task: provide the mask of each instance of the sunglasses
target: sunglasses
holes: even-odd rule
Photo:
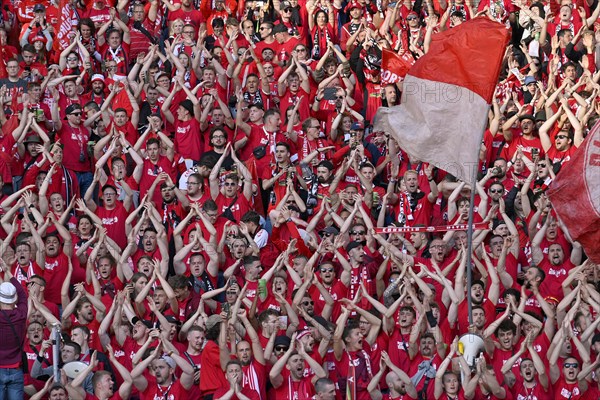
[[[332,272],[335,270],[332,268],[324,268],[326,269],[321,269],[321,273],[325,273]]]
[[[314,301],[305,301],[301,303],[303,304],[302,305],[306,306],[310,305],[314,305]]]
[[[415,16],[411,16],[407,17],[407,19],[408,21],[415,20],[418,18]]]
[[[284,352],[288,350],[288,348],[284,346],[276,346],[275,349],[275,351]]]
[[[566,363],[562,366],[565,368],[576,368],[580,365],[577,363]]]
[[[501,193],[504,191],[501,189],[490,189],[490,193]]]
[[[352,231],[351,230],[350,235],[362,235],[366,234],[366,231]]]
[[[330,237],[334,234],[330,233],[323,233],[322,236],[325,237]]]
[[[561,135],[557,135],[555,139],[567,139],[568,137],[569,136]]]
[[[259,30],[261,31],[266,30],[271,28],[265,27],[260,27]]]

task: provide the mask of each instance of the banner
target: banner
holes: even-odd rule
[[[468,228],[468,224],[458,224],[454,225],[437,226],[419,227],[394,227],[374,228],[377,233],[403,233],[426,232],[432,233],[434,232],[457,231],[466,231]],[[485,222],[478,223],[473,223],[473,230],[483,230],[489,228],[489,223]]]
[[[58,5],[59,15],[59,22],[58,31],[56,32],[55,49],[57,46],[60,52],[69,46],[70,42],[69,34],[74,30],[72,25],[73,21],[73,13],[71,5],[69,0],[60,0]]]

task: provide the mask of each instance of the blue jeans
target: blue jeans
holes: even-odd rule
[[[20,368],[4,369],[0,368],[0,400],[23,400],[24,396],[24,379],[23,372]]]
[[[93,180],[93,173],[89,172],[76,172],[75,171],[78,182],[80,190],[80,196],[83,198],[87,190],[91,184]],[[70,199],[66,199],[65,201],[70,201]]]

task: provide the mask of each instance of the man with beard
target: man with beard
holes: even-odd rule
[[[318,344],[315,339],[313,335],[313,330],[308,327],[307,328],[297,333],[296,339],[298,347],[303,347],[307,354],[317,363],[322,366],[324,362],[324,360],[318,350]],[[309,362],[305,361],[305,366],[303,376],[308,377],[312,377],[315,375],[315,371],[312,368]],[[325,339],[328,344],[330,339]]]
[[[162,349],[162,344],[159,344],[146,359],[142,360],[131,372],[131,376],[136,382],[136,386],[140,392],[140,398],[143,400],[149,400],[157,398],[161,398],[171,400],[189,398],[189,391],[194,383],[194,369],[187,360],[171,350],[164,355]],[[176,367],[180,368],[182,372],[180,378],[176,380],[174,374]],[[154,373],[154,375],[146,374],[144,372],[149,367]],[[170,347],[171,343],[163,339],[163,343]]]
[[[128,111],[124,108],[120,107],[115,109],[113,119],[109,122],[105,120],[106,125],[106,131],[113,132],[115,136],[119,135],[123,137],[125,142],[126,146],[130,146],[131,142],[135,144],[139,136],[137,129],[139,121],[139,104],[135,101],[129,101],[132,105],[132,112],[131,116],[128,115]]]
[[[554,215],[548,213],[542,225],[533,238],[531,243],[532,263],[538,265],[541,263],[544,257],[548,257],[551,245],[556,244],[560,245],[564,251],[568,252],[570,248],[569,242],[554,216]],[[568,253],[568,257],[572,257],[573,253]],[[576,250],[575,244],[573,250]]]
[[[365,284],[371,294],[375,293],[375,278],[378,268],[377,262],[371,257],[365,258],[364,243],[354,240],[346,246],[346,252],[349,256],[349,260],[344,257],[338,256],[338,260],[343,269],[340,279],[344,282],[349,282],[348,286],[349,290],[348,294],[349,298],[353,298],[357,294],[361,283]],[[333,244],[337,247],[341,246],[341,242]],[[336,255],[340,253],[336,247],[335,251]]]
[[[161,142],[156,138],[150,138],[146,143],[146,152],[147,156],[144,160],[139,189],[140,193],[140,197],[144,197],[149,190],[153,185],[158,177],[162,173],[168,174],[172,179],[176,179],[176,172],[173,167],[173,153],[168,151],[166,156],[160,155],[160,148]],[[160,193],[154,192],[152,197],[149,198],[156,204],[160,204],[161,200]]]
[[[182,175],[179,182],[179,186],[180,190],[184,191],[190,201],[191,207],[195,202],[201,208],[203,208],[206,202],[210,200],[210,195],[209,190],[206,190],[207,186],[204,178],[200,172],[193,172],[206,169],[206,165],[204,168],[197,165],[188,171],[192,171],[186,178],[187,172]]]
[[[372,400],[404,400],[420,398],[416,389],[409,376],[401,369],[392,363],[386,351],[382,352],[379,372],[373,377],[367,389],[368,390]],[[378,388],[381,379],[387,368],[391,371],[385,376],[385,381],[389,389],[389,394],[383,395]],[[432,398],[428,394],[422,397],[423,399]]]
[[[429,226],[433,210],[433,206],[437,200],[438,194],[438,188],[432,176],[433,165],[429,165],[425,171],[430,187],[430,191],[428,194],[420,190],[418,180],[419,176],[417,171],[409,170],[405,172],[403,181],[406,187],[406,192],[401,192],[398,197],[397,204],[394,208],[397,221],[401,224],[407,226],[414,226],[418,224]]]
[[[494,197],[493,193],[488,193],[489,197],[493,197],[488,209],[494,204],[498,204],[499,198],[504,196],[507,193],[515,186],[515,182],[512,178],[507,176],[508,166],[506,159],[502,158],[496,158],[493,164],[493,167],[488,169],[485,176],[478,182],[483,186],[491,190],[491,185],[498,183],[502,185],[503,192],[498,196],[499,192],[496,192]],[[488,184],[490,180],[492,180],[492,184]]]
[[[122,257],[126,258],[130,255],[135,266],[141,257],[145,255],[160,261],[168,258],[168,245],[165,232],[162,226],[158,227],[160,234],[157,231],[152,225],[144,230],[141,241],[141,248],[137,247],[135,249],[130,246],[124,251]],[[136,230],[134,236],[138,231]]]
[[[443,271],[448,270],[445,275],[448,280],[454,281],[455,275],[459,269],[456,265],[458,260],[462,255],[456,252],[456,257],[450,257],[448,253],[448,248],[443,239],[437,238],[431,241],[428,250],[431,258],[416,257],[404,253],[377,234],[372,236],[389,251],[401,260],[412,265],[416,273],[420,273],[421,265],[432,271],[434,263]],[[437,281],[424,276],[423,280],[427,283],[430,283],[434,285],[437,295],[436,302],[441,302],[441,295],[444,289],[443,285]],[[415,266],[419,266],[418,270]]]
[[[243,132],[247,135],[238,140],[235,144],[236,151],[240,151],[240,159],[245,162],[253,156],[257,161],[257,169],[268,166],[269,163],[273,161],[275,154],[277,143],[288,143],[287,139],[281,130],[281,116],[278,109],[272,108],[263,113],[263,124],[258,124],[258,121],[250,126],[250,130]],[[260,147],[264,147],[264,156],[258,158],[254,154],[255,150]],[[254,111],[258,116],[260,113],[260,108],[254,106],[259,111]],[[253,113],[252,111],[249,118],[253,118]]]
[[[60,145],[55,144],[49,153],[45,152],[54,163],[50,167],[46,176],[39,190],[39,210],[42,215],[46,215],[48,211],[49,204],[52,212],[56,218],[60,218],[65,210],[65,199],[71,200],[74,196],[79,197],[80,190],[75,172],[68,169],[62,165],[63,155],[63,150]],[[35,163],[29,170],[36,175],[40,172]],[[24,178],[27,183],[28,178]],[[47,198],[48,193],[50,194]]]
[[[307,399],[311,397],[314,393],[313,385],[318,379],[326,377],[326,372],[316,361],[307,354],[302,343],[298,342],[298,351],[294,350],[296,346],[295,339],[293,336],[290,348],[274,365],[269,374],[269,378],[273,386],[270,397],[284,400]],[[305,361],[309,364],[315,373],[312,377],[304,377],[305,365]],[[289,371],[289,375],[286,380],[282,374],[284,366]]]
[[[221,126],[215,126],[210,130],[209,139],[209,146],[212,147],[212,150],[206,151],[203,155],[203,157],[214,157],[214,159],[219,159],[225,152],[226,147],[228,142],[228,134],[226,130]],[[230,171],[235,163],[230,155],[224,159],[222,166],[225,170]]]
[[[314,155],[321,153],[322,149],[317,149],[310,154],[308,158],[303,161],[300,165],[303,172],[303,178],[307,187],[308,197],[306,201],[307,208],[312,209],[312,214],[317,214],[321,208],[322,204],[324,198],[329,196],[329,191],[330,185],[333,179],[333,172],[335,168],[332,162],[326,159],[319,162],[314,170],[316,174],[314,173],[312,168],[308,165],[308,160]]]
[[[45,239],[44,254],[44,279],[46,280],[48,289],[46,293],[47,300],[57,305],[61,304],[60,289],[67,277],[70,259],[72,256],[72,237],[69,231],[55,218],[51,213],[49,217],[56,231],[47,235]],[[62,249],[61,246],[61,238],[62,240]]]
[[[528,339],[522,341],[519,351],[512,356],[502,367],[502,374],[506,375],[510,371],[517,360],[521,359],[519,367],[519,373],[516,377],[516,380],[511,390],[514,398],[519,399],[542,399],[549,398],[550,393],[549,381],[546,367],[542,359],[532,344]],[[528,352],[530,358],[522,357]]]
[[[419,339],[418,353],[410,360],[410,368],[407,375],[411,376],[417,391],[424,394],[424,397],[433,398],[434,390],[433,380],[437,369],[443,360],[440,355],[440,350],[445,352],[445,346],[437,325],[434,329],[439,335],[439,342],[432,333],[427,332],[421,335]],[[415,348],[417,344],[412,342],[412,334],[410,347]]]
[[[201,355],[205,342],[205,331],[202,327],[194,325],[188,330],[186,340],[187,338],[188,345],[186,350],[183,354],[194,370],[194,384],[190,390],[190,399],[200,398],[199,384],[201,365]]]
[[[171,240],[173,231],[177,225],[181,222],[189,209],[190,203],[187,197],[173,182],[171,176],[162,171],[157,177],[148,191],[149,198],[153,198],[153,194],[158,183],[162,182],[160,186],[161,202],[161,206],[157,208],[162,218],[162,223],[166,228],[166,235],[167,233],[166,244]],[[160,251],[164,256],[169,253]]]
[[[242,370],[244,366],[237,360],[230,360],[227,364],[225,373],[227,381],[229,382],[230,386],[229,388],[225,387],[216,391],[213,397],[214,399],[227,400],[255,400],[266,399],[265,397],[261,397],[257,391],[243,385],[243,382],[246,378]]]
[[[577,118],[571,110],[566,98],[560,100],[563,105],[559,108],[557,112],[542,125],[539,130],[540,139],[545,153],[547,153],[550,163],[556,165],[560,166],[569,161],[584,139],[582,126]],[[563,112],[567,115],[574,133],[571,133],[570,127],[563,126],[562,128],[555,127],[556,122]],[[552,128],[549,136],[548,132]]]
[[[91,81],[91,90],[88,95],[89,97],[85,103],[92,101],[101,107],[106,99],[105,86],[104,76],[101,74],[93,74]]]
[[[480,280],[476,280],[472,282],[469,292],[472,304],[481,306],[485,311],[486,316],[492,316],[496,315],[496,305],[499,293],[499,283],[496,275],[496,278],[491,280],[491,284],[489,289],[486,294],[485,284]],[[468,303],[465,297],[464,291],[461,289],[456,292],[459,297],[460,303],[458,307],[457,317],[458,329],[461,334],[467,332],[469,327],[468,316]],[[495,272],[494,268],[488,268],[488,272],[490,270]],[[454,321],[450,321],[451,326],[454,325]],[[493,319],[487,318],[489,322]]]
[[[341,312],[339,300],[347,297],[348,288],[337,276],[334,265],[331,261],[324,261],[320,265],[318,270],[321,282],[324,287],[329,293],[334,301],[332,315],[335,321]],[[316,308],[318,312],[317,314],[321,314],[326,305],[326,300],[314,284],[309,290],[310,297],[314,300],[314,308]]]
[[[284,198],[286,193],[290,190],[290,185],[296,191],[300,188],[306,188],[305,181],[301,179],[302,173],[301,168],[292,164],[291,157],[291,149],[288,143],[284,142],[278,142],[275,147],[274,158],[276,163],[271,164],[271,168],[263,168],[260,174],[259,178],[261,178],[263,193],[268,193],[270,189],[272,190],[270,197],[269,212],[274,209],[279,202]]]
[[[236,115],[236,123],[239,133],[234,139],[234,149],[239,152],[241,160],[245,160],[251,157],[256,144],[256,142],[246,146],[248,142],[252,140],[251,136],[252,132],[259,132],[263,125],[263,119],[265,114],[264,105],[259,103],[257,104],[251,104],[247,106],[248,110],[248,115],[244,116],[241,107],[244,102],[243,99],[238,99],[238,111]]]
[[[62,325],[64,330],[68,330],[77,326],[85,326],[89,329],[90,335],[90,348],[100,351],[102,348],[98,334],[99,326],[105,315],[106,308],[101,301],[88,293],[81,283],[75,285],[76,295],[70,303],[63,301]],[[68,291],[69,285],[64,284],[61,294],[64,298],[68,298]]]
[[[541,293],[544,298],[550,296],[560,300],[564,297],[562,286],[563,281],[566,279],[571,269],[580,264],[582,256],[582,247],[576,242],[574,242],[570,259],[565,259],[565,253],[563,247],[557,243],[550,245],[548,251],[548,255],[538,263],[538,267],[543,270],[546,276],[551,276],[551,279],[547,279],[543,281],[539,288]]]
[[[259,393],[259,398],[263,400],[267,399],[266,394],[267,374],[266,363],[264,357],[264,352],[258,334],[249,321],[245,310],[239,310],[237,316],[246,329],[246,333],[250,340],[251,344],[244,340],[237,343],[236,348],[236,356],[241,364],[243,374],[242,387],[250,389]]]
[[[139,122],[138,127],[138,131],[140,135],[144,133],[147,128],[151,125],[151,119],[155,118],[159,119],[161,125],[163,118],[161,112],[161,108],[162,104],[159,102],[159,98],[160,94],[156,86],[151,86],[146,89],[146,98],[140,105]]]
[[[99,180],[99,173],[95,173],[92,183],[85,194],[84,198],[87,208],[102,220],[103,225],[107,231],[107,235],[123,250],[127,244],[127,238],[125,232],[125,225],[132,203],[133,193],[126,183],[122,181],[123,188],[125,192],[125,198],[122,204],[117,199],[117,190],[114,186],[106,185],[102,188],[102,192],[103,206],[98,206],[93,198],[95,187]]]

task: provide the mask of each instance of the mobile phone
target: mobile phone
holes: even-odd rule
[[[286,330],[288,325],[288,317],[286,316],[280,316],[278,317],[280,324],[281,331],[282,330]]]
[[[332,87],[328,87],[324,89],[324,99],[327,100],[334,100],[336,99],[337,89],[338,88]]]

